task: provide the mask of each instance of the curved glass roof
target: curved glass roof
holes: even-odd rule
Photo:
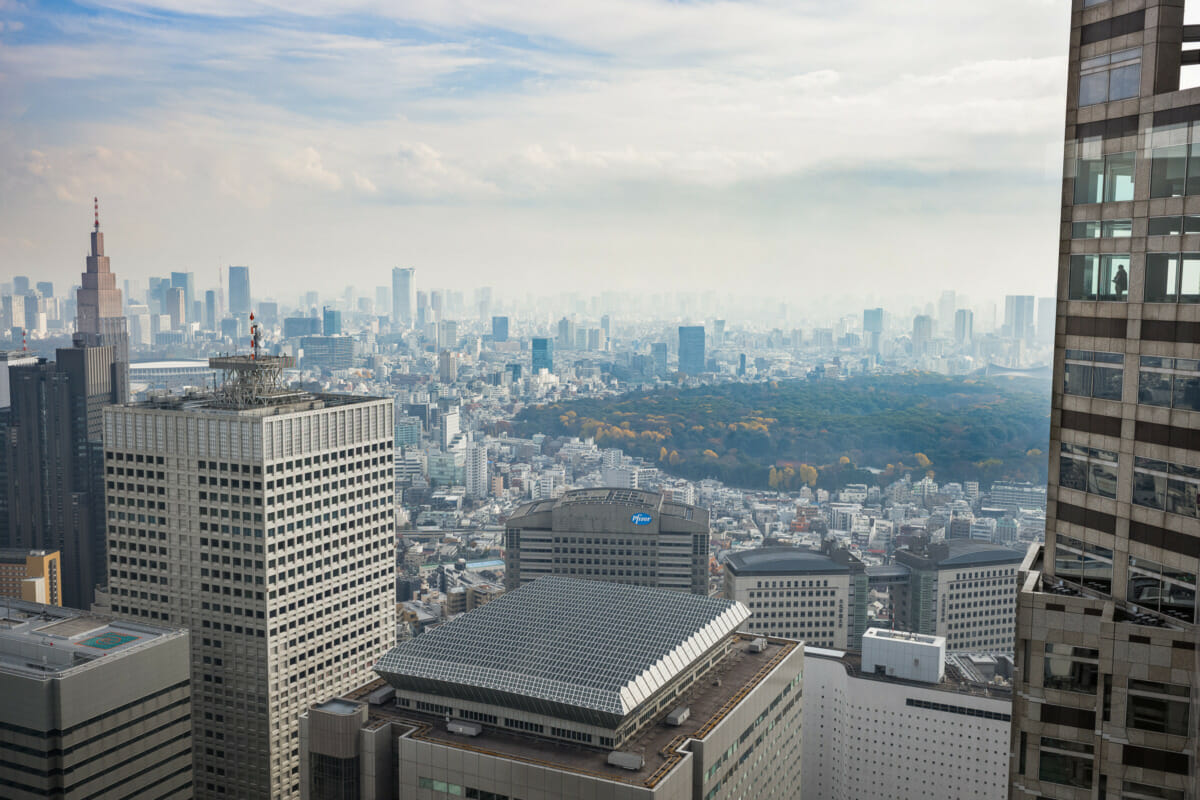
[[[525,708],[547,714],[607,722],[626,716],[743,623],[751,614],[741,603],[659,589],[548,575],[507,593],[488,604],[393,648],[378,661],[375,670],[396,688]]]

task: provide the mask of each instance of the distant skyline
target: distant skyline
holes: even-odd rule
[[[309,0],[286,4],[225,0],[77,3],[0,0],[0,281],[21,273],[65,287],[78,281],[96,194],[115,272],[124,279],[194,270],[198,286],[216,286],[219,268],[249,264],[257,297],[274,285],[336,293],[349,283],[366,293],[389,284],[393,266],[415,266],[420,287],[493,285],[503,295],[620,290],[709,290],[794,299],[852,294],[933,298],[943,287],[969,291],[973,302],[1015,294],[1053,295],[1055,280],[1069,6],[1052,0],[1019,0],[1006,4],[672,3],[586,0],[548,7],[504,0],[388,3]]]

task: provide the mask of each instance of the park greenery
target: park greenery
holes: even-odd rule
[[[851,482],[885,485],[908,474],[914,481],[929,475],[940,481],[978,480],[985,486],[998,479],[1046,482],[1049,427],[1049,386],[1028,379],[949,377],[919,373],[831,381],[776,381],[749,384],[730,383],[692,388],[673,387],[610,398],[572,400],[527,407],[516,418],[513,432],[520,436],[543,434],[592,438],[599,447],[615,447],[656,464],[664,471],[691,479],[714,478],[741,488],[797,490],[806,485],[834,490]]]

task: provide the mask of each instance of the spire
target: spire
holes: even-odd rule
[[[96,231],[99,231],[99,224],[98,201],[98,197],[94,197],[94,227]]]

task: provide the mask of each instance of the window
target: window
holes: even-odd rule
[[[1117,484],[1117,453],[1110,451],[1061,443],[1059,486],[1060,486],[1115,499]]]
[[[1164,235],[1177,235],[1195,233],[1200,233],[1200,216],[1186,215],[1185,216],[1151,217],[1148,221],[1147,235],[1153,236]]]
[[[1127,299],[1130,256],[1126,254],[1097,255],[1093,254],[1076,254],[1071,256],[1069,275],[1068,299],[1077,300],[1124,301]]]
[[[1147,253],[1145,284],[1145,301],[1159,303],[1200,303],[1200,253]]]
[[[1195,598],[1196,574],[1174,569],[1148,560],[1130,556],[1128,560],[1129,568],[1127,599],[1132,603],[1144,608],[1191,623],[1195,620]]]
[[[1184,196],[1186,187],[1188,145],[1180,144],[1156,148],[1151,151],[1151,194],[1152,198]]]
[[[1200,468],[1139,457],[1135,458],[1132,500],[1134,504],[1194,518],[1199,517],[1198,505],[1200,501]]]
[[[1098,352],[1077,350],[1067,350],[1065,355],[1063,392],[1067,394],[1105,399],[1120,400],[1122,395],[1123,381],[1123,355],[1119,353]]]
[[[1140,47],[1103,55],[1083,61],[1080,66],[1081,74],[1078,105],[1082,107],[1114,100],[1124,99],[1138,96],[1140,89]]]
[[[1123,781],[1121,800],[1186,800],[1186,794],[1183,790],[1171,789],[1128,781]]]
[[[1132,219],[1114,219],[1101,221],[1095,220],[1091,221],[1075,222],[1072,226],[1072,238],[1129,238],[1132,234]]]
[[[1045,688],[1088,694],[1095,694],[1098,683],[1098,668],[1099,650],[1047,642],[1045,648],[1043,684]]]
[[[1188,736],[1189,706],[1190,691],[1188,686],[1138,680],[1130,678],[1128,684],[1127,714],[1126,727],[1180,736]]]
[[[1142,356],[1139,371],[1138,403],[1149,405],[1176,408],[1193,411],[1200,411],[1200,360],[1176,359]]]
[[[1132,151],[1088,158],[1081,158],[1076,161],[1075,204],[1127,201],[1133,199],[1135,156]]]
[[[1090,788],[1092,784],[1093,762],[1093,746],[1071,741],[1041,737],[1041,746],[1039,762],[1039,780],[1081,788]]]
[[[1111,594],[1113,566],[1113,554],[1112,550],[1059,534],[1055,538],[1055,575],[1060,578],[1073,581],[1096,591]]]

